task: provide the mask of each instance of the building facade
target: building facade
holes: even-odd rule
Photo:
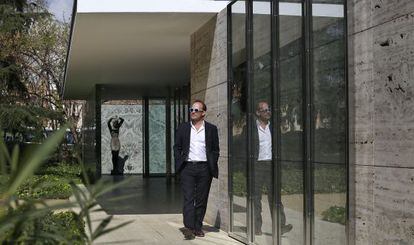
[[[174,176],[171,151],[175,127],[180,123],[188,120],[188,107],[191,100],[203,99],[209,107],[206,120],[218,126],[220,139],[219,177],[212,182],[206,219],[208,223],[227,231],[231,237],[246,243],[265,244],[410,244],[414,242],[414,183],[412,99],[414,80],[414,3],[407,1],[314,0],[310,1],[239,1],[227,2],[205,1],[228,5],[204,15],[191,15],[182,13],[156,15],[151,19],[186,16],[180,26],[189,26],[181,36],[188,38],[186,45],[188,60],[182,64],[187,75],[181,77],[169,70],[173,62],[164,64],[162,59],[176,59],[166,48],[156,56],[145,74],[135,73],[131,76],[144,76],[126,83],[117,83],[121,76],[109,78],[110,72],[105,70],[105,80],[98,76],[99,69],[92,75],[71,63],[76,61],[76,52],[84,51],[81,34],[75,30],[93,26],[92,17],[86,13],[76,13],[72,35],[72,44],[67,67],[66,88],[67,98],[88,99],[84,120],[84,160],[90,167],[91,175],[98,177],[105,173],[104,139],[105,115],[121,107],[119,114],[127,114],[132,118],[130,138],[141,138],[128,144],[124,155],[137,157],[128,170],[146,177],[161,175]],[[271,149],[271,164],[262,166],[260,144],[256,136],[263,104],[270,115]],[[100,18],[108,21],[117,18],[146,20],[149,14],[104,14]],[[163,68],[169,75],[153,78],[163,80],[156,86],[140,82]],[[69,86],[82,76],[84,83],[94,79],[78,97],[72,92],[83,86]],[[144,23],[132,38],[138,42],[141,36],[153,33]],[[145,57],[143,50],[129,45],[129,51]],[[198,19],[198,24],[193,26],[183,24]],[[116,70],[126,73],[135,70],[127,68]],[[151,145],[163,146],[158,153]],[[159,20],[158,25],[167,24]]]

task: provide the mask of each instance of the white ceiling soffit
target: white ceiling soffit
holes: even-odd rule
[[[198,0],[78,0],[78,5],[77,9],[78,13],[115,13],[158,12],[192,13],[217,13],[227,6],[229,1]]]
[[[190,35],[227,6],[228,1],[190,0],[150,0],[78,0],[77,11],[73,28],[65,80],[64,99],[86,99],[93,90],[95,84],[121,84],[143,86],[174,86],[188,83],[190,79]]]

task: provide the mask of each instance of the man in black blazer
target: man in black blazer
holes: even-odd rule
[[[212,177],[218,178],[218,170],[219,146],[218,131],[216,126],[205,121],[204,120],[207,108],[203,101],[196,100],[190,109],[191,122],[187,122],[180,125],[177,129],[174,148],[174,152],[176,173],[179,173],[181,178],[181,184],[184,197],[183,212],[184,226],[196,236],[203,237],[202,224],[205,215],[210,187],[212,181]]]

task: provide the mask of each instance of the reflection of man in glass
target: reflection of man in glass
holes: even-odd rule
[[[262,233],[261,226],[262,228],[262,205],[261,203],[263,186],[266,186],[268,198],[269,207],[272,215],[272,201],[273,197],[272,188],[272,130],[270,123],[271,115],[271,110],[267,102],[263,101],[258,103],[256,111],[257,119],[255,125],[257,130],[253,130],[253,146],[256,150],[254,155],[257,157],[254,163],[254,171],[255,175],[254,182],[254,195],[255,223],[255,235],[261,235]],[[280,202],[281,212],[281,230],[282,234],[290,231],[292,228],[291,224],[286,225],[286,219],[283,206]]]
[[[110,146],[111,146],[112,157],[113,169],[111,172],[112,175],[116,175],[123,174],[123,171],[119,169],[118,162],[119,152],[121,147],[119,139],[119,130],[122,125],[124,121],[124,119],[120,117],[116,116],[115,117],[111,117],[108,122],[108,127],[110,132],[111,138],[111,142]]]

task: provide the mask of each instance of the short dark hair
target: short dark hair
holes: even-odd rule
[[[203,101],[201,100],[194,100],[193,104],[196,103],[201,103],[202,105],[202,107],[203,111],[207,111],[207,107]]]

